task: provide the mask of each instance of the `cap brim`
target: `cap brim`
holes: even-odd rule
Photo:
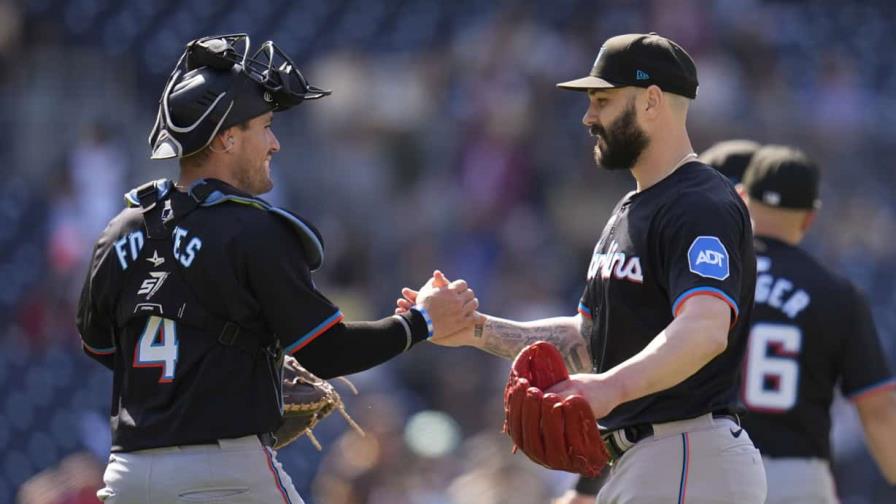
[[[600,78],[592,76],[587,76],[582,78],[556,84],[557,87],[569,90],[582,91],[590,89],[603,89],[623,87]]]

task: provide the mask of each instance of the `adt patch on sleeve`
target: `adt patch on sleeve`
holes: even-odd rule
[[[688,251],[688,259],[690,271],[704,277],[720,280],[725,280],[729,275],[729,256],[727,250],[719,239],[714,236],[698,236],[691,245]]]

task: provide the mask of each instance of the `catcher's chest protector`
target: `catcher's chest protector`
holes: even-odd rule
[[[174,193],[164,185],[162,189],[147,190],[141,193],[145,224],[144,229],[136,230],[126,236],[123,244],[113,248],[117,252],[123,247],[126,260],[121,261],[125,269],[116,310],[116,320],[118,328],[127,325],[132,319],[157,316],[203,330],[213,342],[227,322],[214,317],[201,305],[184,277],[183,270],[191,265],[202,246],[201,238],[189,235],[188,231],[176,225],[177,221],[196,208],[196,204],[188,204],[182,215],[176,215],[171,201],[177,197],[187,199],[186,195]]]

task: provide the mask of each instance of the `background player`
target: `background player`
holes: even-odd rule
[[[476,302],[462,281],[441,289],[425,288],[419,305],[407,313],[374,322],[344,323],[341,311],[315,288],[310,275],[323,261],[323,246],[316,230],[307,222],[256,197],[271,190],[270,159],[281,148],[271,126],[273,113],[330,93],[309,85],[292,62],[270,41],[250,57],[248,37],[234,35],[201,39],[189,43],[163,91],[157,122],[150,137],[153,159],[180,158],[179,182],[163,180],[148,183],[126,195],[130,206],[111,221],[97,243],[78,311],[78,325],[86,353],[114,371],[112,410],[112,451],[98,498],[109,503],[238,502],[303,502],[277,460],[272,435],[281,421],[283,353],[293,354],[306,368],[324,378],[357,372],[385,361],[439,331],[453,331],[470,324]]]
[[[605,168],[630,170],[638,186],[618,203],[596,246],[577,315],[523,323],[487,316],[475,328],[432,340],[445,345],[469,345],[511,359],[528,343],[546,339],[561,350],[571,371],[580,373],[550,389],[561,395],[579,394],[587,398],[617,459],[600,494],[599,502],[683,502],[685,498],[761,504],[765,498],[765,479],[758,452],[738,424],[732,408],[736,405],[736,369],[746,345],[746,316],[751,310],[755,279],[752,235],[747,211],[731,184],[716,171],[695,160],[685,126],[689,100],[695,98],[698,85],[695,64],[676,43],[656,35],[629,34],[608,39],[601,49],[589,76],[558,86],[588,93],[589,107],[582,122],[597,139],[594,159]],[[414,291],[406,290],[398,311],[409,308],[416,299]]]
[[[735,184],[740,183],[747,167],[755,152],[761,145],[754,141],[745,139],[724,140],[713,145],[700,154],[699,159],[703,162],[713,167],[727,177]]]
[[[819,169],[804,153],[794,148],[771,145],[757,150],[744,175],[742,192],[755,225],[758,276],[753,322],[744,367],[742,399],[749,411],[743,422],[762,452],[768,476],[769,503],[838,503],[830,468],[830,409],[835,386],[856,405],[871,452],[888,482],[896,485],[896,382],[890,374],[865,298],[847,279],[834,274],[797,246],[814,221],[819,204]]]
[[[768,479],[768,503],[823,503],[838,502],[830,466],[830,408],[836,384],[857,407],[872,455],[889,483],[896,484],[896,441],[891,434],[896,428],[896,382],[891,378],[864,297],[848,280],[835,275],[798,247],[813,221],[819,205],[819,171],[815,163],[799,150],[782,146],[764,146],[743,139],[717,143],[700,156],[735,181],[744,180],[740,190],[751,213],[756,237],[758,279],[749,348],[744,365],[743,403],[751,410],[742,421],[762,453]],[[557,500],[557,504],[593,503],[601,482],[581,477],[575,488]]]

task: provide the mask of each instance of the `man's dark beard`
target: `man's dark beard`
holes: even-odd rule
[[[633,99],[619,118],[618,118],[606,129],[597,125],[592,125],[590,129],[593,135],[598,135],[603,141],[606,147],[602,151],[595,145],[595,159],[597,164],[609,170],[628,170],[632,168],[649,143],[649,139],[636,123],[636,113]]]

